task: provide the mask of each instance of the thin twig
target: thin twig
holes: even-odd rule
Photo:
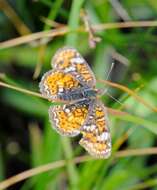
[[[34,96],[48,100],[47,98],[43,96],[39,93],[28,90],[23,88],[19,87],[4,83],[5,82],[0,82],[0,86],[1,86],[11,89],[24,93],[30,95]],[[63,101],[59,100],[56,99],[56,101],[52,103],[67,103],[66,102],[62,100]],[[52,100],[50,101],[52,102]]]
[[[44,98],[42,95],[36,92],[31,91],[23,88],[17,87],[9,84],[3,83],[5,82],[0,82],[0,86],[1,86],[15,90],[23,93],[31,95],[36,96],[40,98]]]
[[[35,40],[44,38],[49,37],[54,37],[64,35],[68,33],[69,32],[74,32],[69,30],[67,26],[61,28],[52,30],[39,32],[24,36],[15,38],[10,40],[5,41],[0,43],[0,49],[8,48],[11,47],[23,44],[28,43]],[[126,28],[143,27],[155,27],[157,26],[157,22],[156,20],[154,21],[133,21],[114,23],[108,23],[92,25],[93,30],[96,31],[100,31],[112,29],[119,28]],[[75,32],[86,32],[86,29],[83,27],[79,27]]]
[[[0,43],[0,49],[2,49],[15,46],[31,42],[35,40],[41,39],[44,38],[59,36],[61,36],[69,32],[68,28],[67,27],[63,27],[59,29],[55,29],[47,31],[39,32],[24,36],[16,38],[3,42]]]
[[[63,160],[61,160],[59,161],[45,165],[37,167],[38,168],[35,168],[22,172],[21,173],[7,179],[0,183],[0,188],[1,190],[5,189],[14,184],[28,178],[41,173],[48,171],[52,169],[53,169],[57,168],[62,167],[64,166],[66,162]]]
[[[86,11],[84,10],[82,10],[81,13],[81,17],[84,23],[85,29],[88,33],[89,39],[89,45],[91,48],[95,48],[96,47],[96,43],[101,41],[101,38],[96,36],[95,37],[94,30],[92,28],[88,15]]]
[[[152,148],[147,148],[137,149],[133,149],[123,150],[116,153],[116,157],[119,157],[117,158],[122,157],[135,156],[139,156],[153,154],[157,154],[157,147],[150,147]]]
[[[33,168],[20,173],[5,180],[0,183],[0,189],[2,190],[10,186],[23,180],[42,173],[45,172],[55,169],[63,167],[66,165],[66,161],[65,160],[61,160],[59,161],[58,161]],[[120,158],[130,156],[139,156],[153,154],[157,154],[157,149],[156,147],[152,147],[150,148],[137,149],[133,149],[127,150],[119,151],[116,153],[114,155],[115,158]],[[72,160],[75,164],[78,163],[87,162],[85,161],[95,160],[95,158],[88,156],[79,156],[81,157],[77,157]]]
[[[133,21],[123,22],[111,23],[97,24],[92,26],[92,27],[95,31],[99,31],[112,29],[121,28],[129,28],[144,27],[153,27],[157,26],[157,20],[153,20],[155,21]]]

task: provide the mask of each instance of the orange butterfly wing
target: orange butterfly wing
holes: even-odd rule
[[[95,86],[96,82],[95,76],[85,60],[84,59],[76,49],[68,47],[65,47],[58,50],[53,58],[51,63],[52,67],[58,70],[64,70],[64,72],[69,73],[71,73],[76,79],[80,81],[81,84],[87,86],[91,87]]]
[[[111,141],[110,132],[108,128],[108,119],[106,110],[103,104],[98,100],[94,100],[91,108],[89,108],[89,112],[88,117],[86,121],[87,121],[81,129],[81,131],[83,135],[82,139],[80,141],[80,145],[81,145],[93,156],[99,158],[106,158],[110,156],[111,152]]]
[[[49,110],[49,117],[53,127],[56,131],[62,135],[71,136],[75,136],[82,132],[82,137],[80,143],[89,153],[95,157],[100,158],[107,158],[111,153],[111,140],[110,133],[108,127],[108,119],[106,110],[104,106],[100,101],[96,99],[95,94],[85,97],[85,93],[93,93],[96,82],[94,75],[90,68],[86,62],[78,52],[73,48],[66,47],[57,51],[52,60],[52,66],[54,69],[44,74],[40,83],[40,90],[43,96],[47,98],[52,101],[58,101],[63,100],[67,102],[71,101],[75,101],[75,103],[68,104],[55,106],[51,106]]]
[[[69,73],[65,73],[62,71],[56,71],[52,70],[44,74],[44,76],[43,76],[39,86],[40,86],[40,91],[44,97],[45,97],[52,101],[56,101],[65,100],[61,98],[61,95],[63,95],[67,93],[69,93],[73,90],[79,89],[81,86],[81,85],[78,80],[76,80],[74,76]]]
[[[88,112],[89,105],[89,101],[84,100],[74,104],[70,104],[54,106],[51,106],[49,110],[49,117],[53,127],[56,131],[62,135],[67,136],[75,136],[79,134],[80,133],[80,129],[83,125],[86,119]]]

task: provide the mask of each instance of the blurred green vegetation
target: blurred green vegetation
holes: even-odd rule
[[[58,24],[66,24],[72,32],[51,39],[47,38],[47,44],[40,40],[22,45],[5,48],[1,48],[0,53],[0,76],[1,80],[12,85],[38,92],[39,90],[38,85],[43,73],[51,68],[50,62],[53,55],[57,49],[66,45],[72,46],[79,50],[86,59],[92,68],[97,78],[105,79],[112,62],[116,62],[111,74],[110,80],[123,84],[133,90],[137,90],[139,95],[152,105],[157,106],[157,51],[156,53],[157,40],[156,36],[157,32],[157,27],[115,28],[96,32],[95,35],[101,37],[101,42],[97,43],[96,47],[92,50],[89,46],[87,33],[76,31],[79,26],[84,24],[80,18],[80,12],[82,8],[87,11],[91,25],[95,24],[119,22],[151,20],[156,20],[157,16],[157,1],[153,0],[138,0],[134,1],[130,0],[92,0],[88,1],[80,0],[67,1],[59,0],[0,0],[0,41],[4,41],[25,35],[41,31],[46,31],[53,28],[47,21],[51,22],[55,26],[62,27]],[[64,138],[51,129],[48,117],[48,107],[52,104],[47,101],[40,98],[1,87],[0,100],[1,105],[0,110],[0,179],[1,181],[24,170],[59,160],[66,159],[67,161],[65,167],[60,168],[40,174],[15,185],[7,189],[34,190],[62,189],[101,190],[131,190],[148,189],[157,190],[157,159],[156,155],[144,154],[140,156],[132,155],[116,158],[114,157],[119,150],[142,149],[157,146],[157,114],[124,92],[109,87],[109,92],[123,104],[123,106],[113,100],[107,96],[102,97],[104,104],[108,107],[120,109],[131,114],[127,116],[118,116],[110,115],[110,127],[112,138],[113,150],[113,154],[108,160],[93,160],[78,164],[74,164],[70,159],[87,153],[78,145],[79,137],[73,138]],[[107,87],[99,83],[98,86],[105,89]],[[123,139],[128,132],[128,137],[123,143]],[[122,141],[122,144],[116,145]]]

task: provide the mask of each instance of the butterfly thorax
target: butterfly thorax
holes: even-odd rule
[[[70,101],[78,100],[83,99],[88,99],[95,98],[97,95],[97,89],[89,88],[91,87],[85,87],[87,88],[83,87],[85,88],[76,89],[69,92],[60,93],[59,96],[59,97],[61,100]]]

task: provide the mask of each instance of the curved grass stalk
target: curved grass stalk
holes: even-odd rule
[[[111,114],[115,117],[122,120],[134,123],[144,127],[155,134],[157,134],[157,124],[151,121],[146,120],[140,117],[135,116],[130,114],[126,112],[124,112],[110,108],[107,108],[109,113]],[[42,95],[36,92],[34,92],[18,87],[9,84],[3,83],[5,82],[0,82],[0,86],[1,86],[15,90],[26,94],[36,96],[41,98],[45,98]],[[132,93],[130,95],[137,97],[135,96],[139,97],[137,98],[144,100],[142,98],[135,94],[136,93],[126,87],[121,85],[115,84],[117,83],[113,83],[111,84],[113,85],[117,87],[117,89],[120,86],[127,89],[124,91],[128,91]],[[108,82],[110,85],[111,83],[112,82]],[[61,102],[59,103],[63,103],[65,102]],[[103,81],[106,82],[108,81]],[[146,106],[149,107],[151,106]],[[118,87],[117,86],[118,85]]]
[[[36,92],[35,92],[22,88],[12,85],[5,83],[0,81],[0,86],[15,90],[29,95],[35,96],[40,98],[44,98],[42,95]]]
[[[9,178],[1,182],[0,183],[0,189],[2,190],[7,188],[13,185],[14,184],[31,177],[35,175],[41,174],[41,173],[49,171],[55,169],[63,167],[67,164],[66,160],[60,160],[58,161],[33,168],[20,173]],[[157,148],[155,147],[150,147],[152,148],[135,149],[131,149],[119,151],[116,153],[114,155],[115,158],[120,158],[130,156],[139,156],[153,154],[157,154]],[[75,164],[78,163],[86,162],[92,160],[94,160],[95,159],[89,156],[79,156],[81,157],[77,157],[72,160]]]
[[[65,166],[67,162],[65,160],[61,160],[59,161],[34,168],[30,170],[23,172],[4,181],[0,183],[0,189],[4,189],[14,184],[27,178],[31,177],[40,173],[44,172],[61,167],[63,167]],[[145,120],[141,118],[134,116],[125,112],[119,111],[109,108],[108,107],[108,111],[113,115],[118,118],[123,120],[132,122],[136,124],[139,124],[144,126],[152,132],[157,134],[156,125],[156,124],[150,121]],[[112,156],[117,157],[136,156],[138,156],[148,154],[157,154],[157,148],[155,148],[151,147],[153,148],[140,149],[136,149],[120,151],[117,152]],[[4,83],[5,82],[0,82],[0,86],[6,87],[12,89],[26,94],[43,98],[40,93],[30,91],[25,89],[8,84]],[[73,159],[74,164],[75,163],[79,163],[87,161],[94,158],[92,158],[88,156],[81,156],[83,157],[78,157]],[[128,136],[125,137],[124,135],[124,141],[127,137]]]
[[[5,41],[0,43],[0,49],[3,49],[16,46],[19,45],[32,42],[32,41],[49,37],[53,37],[60,36],[64,35],[70,32],[87,32],[85,27],[80,27],[78,28],[74,31],[70,30],[67,26],[64,26],[64,27],[47,31],[37,32],[38,33],[33,33],[29,35],[24,36],[15,38],[10,40]],[[94,31],[100,31],[112,29],[121,28],[127,28],[144,27],[157,27],[157,22],[156,20],[154,21],[133,21],[114,23],[105,23],[94,25],[91,26]]]
[[[138,101],[148,108],[152,110],[153,112],[157,112],[157,107],[154,107],[151,105],[138,95],[137,94],[137,93],[130,89],[125,86],[121,85],[122,84],[115,83],[108,81],[100,79],[98,79],[98,83],[99,82],[106,84],[110,86],[121,90],[127,93],[131,96],[133,97]]]

